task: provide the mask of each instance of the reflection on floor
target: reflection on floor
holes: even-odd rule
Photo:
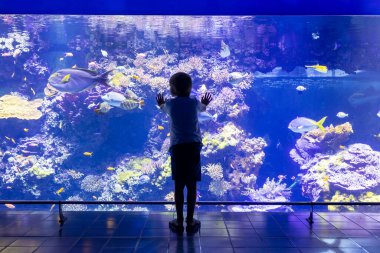
[[[41,253],[84,252],[90,253],[101,252],[192,252],[215,252],[219,253],[232,252],[240,253],[265,252],[279,252],[283,253],[294,252],[380,252],[380,214],[370,213],[314,213],[314,223],[311,227],[306,221],[308,213],[221,213],[209,212],[196,214],[202,222],[201,232],[194,235],[177,236],[168,230],[168,221],[173,218],[173,213],[119,212],[65,212],[68,219],[63,227],[59,227],[57,213],[17,211],[2,211],[0,215],[0,253],[23,253],[36,252]]]

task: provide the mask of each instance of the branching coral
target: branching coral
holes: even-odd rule
[[[229,71],[226,69],[215,69],[210,72],[210,78],[217,84],[222,84],[228,82],[229,78]]]
[[[39,119],[42,115],[41,111],[37,109],[42,105],[43,99],[37,99],[29,101],[22,98],[18,96],[9,95],[5,95],[0,98],[0,118],[16,118],[28,120],[34,120]]]
[[[155,91],[163,92],[163,91],[168,89],[169,87],[169,83],[167,79],[162,77],[154,77],[150,79],[149,82],[150,87]]]
[[[209,191],[213,194],[219,197],[225,196],[224,195],[228,192],[227,191],[231,189],[231,187],[230,183],[224,180],[214,180],[210,183],[209,187]]]
[[[81,185],[81,189],[87,192],[95,192],[102,191],[106,183],[105,182],[102,178],[101,176],[93,175],[88,175],[82,180]]]
[[[209,164],[203,167],[202,169],[204,172],[206,174],[211,177],[212,180],[221,180],[223,177],[223,169],[220,163],[216,164]]]

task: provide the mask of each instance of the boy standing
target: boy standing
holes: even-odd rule
[[[196,199],[196,182],[201,180],[201,173],[200,152],[202,147],[200,130],[198,120],[198,113],[206,110],[206,106],[210,103],[212,99],[211,94],[207,93],[202,97],[201,102],[195,98],[190,96],[192,85],[192,78],[187,74],[182,72],[178,72],[171,77],[169,81],[170,85],[170,91],[174,98],[165,101],[163,94],[158,94],[156,98],[158,106],[170,117],[170,147],[169,151],[171,155],[172,178],[175,182],[175,201],[177,218],[169,222],[169,226],[171,230],[181,234],[184,230],[183,221],[184,189],[185,185],[187,189],[187,206],[186,231],[189,233],[196,233],[200,228],[201,222],[193,218]]]

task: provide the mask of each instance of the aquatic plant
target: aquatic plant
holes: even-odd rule
[[[0,119],[15,118],[23,119],[28,120],[34,120],[39,119],[42,115],[41,111],[38,108],[42,105],[43,99],[37,99],[29,101],[19,96],[11,95],[5,95],[0,98]]]

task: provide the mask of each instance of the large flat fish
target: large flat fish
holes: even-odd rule
[[[107,79],[108,74],[112,71],[108,71],[100,75],[93,71],[87,69],[75,68],[69,68],[67,69],[62,69],[54,73],[49,77],[48,82],[48,86],[53,88],[61,92],[73,93],[80,92],[87,89],[92,87],[97,84],[102,84],[108,86]]]

